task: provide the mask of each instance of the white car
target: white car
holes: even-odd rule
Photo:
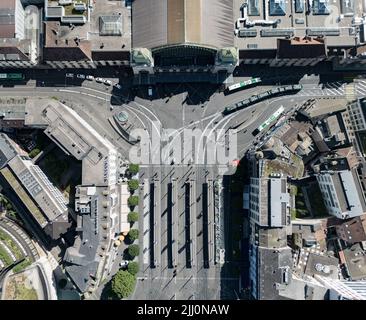
[[[94,80],[94,76],[90,75],[86,76],[86,79],[90,81],[93,81]]]
[[[104,79],[99,77],[98,76],[95,80],[97,81],[95,82],[102,83],[104,82]]]
[[[120,262],[119,265],[121,268],[126,268],[128,266],[129,262],[129,261],[124,260]]]
[[[85,75],[81,74],[77,74],[77,78],[81,79],[85,79]]]
[[[118,84],[114,84],[114,88],[115,87],[120,90],[122,89],[122,86]]]
[[[74,74],[72,73],[66,73],[66,77],[71,78],[75,77],[74,76]]]
[[[111,86],[112,84],[112,82],[110,80],[104,79],[103,83],[106,85]]]

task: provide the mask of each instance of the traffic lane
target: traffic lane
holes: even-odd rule
[[[76,91],[75,88],[57,89],[42,87],[35,88],[18,88],[11,90],[0,88],[0,92],[6,95],[13,95],[31,97],[49,97],[54,96],[65,102],[68,106],[77,110],[79,114],[90,122],[90,124],[94,126],[101,135],[109,137],[119,148],[126,157],[131,146],[113,129],[107,119],[112,116],[112,114],[109,109],[109,99],[105,100],[105,96],[95,93],[95,97],[90,97],[88,92],[83,92],[82,90]],[[94,102],[98,100],[98,104]]]
[[[255,129],[259,127],[259,125],[269,118],[277,109],[283,106],[286,113],[297,104],[300,104],[307,100],[302,97],[290,96],[292,97],[284,97],[280,100],[276,100],[272,101],[264,108],[262,113],[258,116],[254,122],[240,132],[238,132],[238,153],[239,151],[238,158],[242,157],[256,139],[258,141],[260,136],[255,137],[252,133]],[[260,106],[257,107],[261,108]]]

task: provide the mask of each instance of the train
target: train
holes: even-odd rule
[[[233,104],[226,107],[223,112],[222,112],[224,116],[243,109],[257,103],[270,98],[285,94],[289,94],[294,93],[299,91],[303,88],[301,84],[297,84],[295,85],[290,85],[284,86],[269,90],[265,92],[255,95],[254,95],[247,99],[238,102]]]
[[[244,81],[231,85],[225,90],[225,94],[229,94],[233,92],[248,88],[249,87],[256,85],[262,82],[261,78],[251,78],[251,79]]]
[[[0,81],[10,80],[13,81],[17,81],[24,80],[25,78],[24,74],[22,73],[0,73]]]

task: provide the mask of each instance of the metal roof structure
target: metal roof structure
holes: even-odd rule
[[[204,0],[200,1],[192,0],[135,0],[132,5],[132,37],[133,47],[138,47],[151,49],[156,47],[188,43],[214,47],[218,48],[234,46],[233,21],[233,0]]]
[[[121,36],[122,34],[122,17],[119,15],[114,15],[112,16],[100,16],[99,19],[99,34],[102,36]]]

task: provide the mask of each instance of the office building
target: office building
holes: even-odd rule
[[[353,169],[354,170],[332,171],[324,171],[317,175],[317,179],[323,198],[324,202],[329,214],[333,215],[340,219],[346,219],[356,217],[364,214],[366,209],[365,195],[362,189],[358,175],[357,170]]]

